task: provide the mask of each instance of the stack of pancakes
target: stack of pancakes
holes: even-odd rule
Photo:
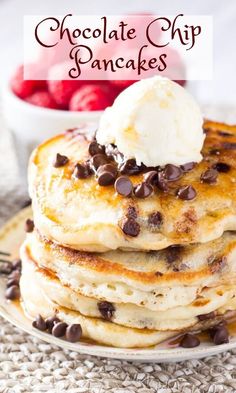
[[[236,190],[236,127],[212,122],[204,122],[206,137],[202,152],[203,158],[199,164],[182,166],[180,177],[168,181],[154,180],[156,172],[164,173],[158,168],[140,168],[135,171],[135,163],[122,164],[125,175],[133,184],[133,193],[125,196],[126,185],[114,186],[103,173],[103,180],[99,179],[99,167],[107,164],[117,166],[117,177],[121,176],[119,172],[121,156],[117,150],[113,156],[108,154],[109,147],[96,146],[100,150],[99,164],[91,155],[91,144],[94,136],[87,131],[75,130],[55,137],[39,146],[32,155],[29,167],[29,185],[32,202],[35,226],[33,232],[29,233],[21,249],[22,268],[21,294],[26,312],[33,317],[39,314],[45,317],[55,314],[66,323],[80,323],[84,336],[103,344],[121,347],[148,347],[180,333],[205,329],[232,315],[236,309]],[[135,191],[142,180],[146,179],[141,194]],[[144,195],[148,188],[154,192]],[[174,167],[168,167],[173,175]]]

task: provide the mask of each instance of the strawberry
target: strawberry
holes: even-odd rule
[[[122,91],[137,81],[135,80],[111,80],[110,82],[113,87],[114,87],[120,92]]]
[[[58,107],[57,105],[51,96],[48,92],[48,91],[43,90],[41,91],[37,91],[30,96],[26,98],[26,101],[31,104],[36,106],[54,109],[58,109]]]
[[[70,101],[69,110],[74,111],[89,111],[104,110],[108,106],[112,104],[113,100],[112,96],[104,86],[100,85],[95,85],[89,84],[83,86],[75,92]]]
[[[68,77],[68,62],[63,62],[65,63],[60,63],[55,65],[51,68],[49,72],[48,89],[51,95],[57,104],[63,109],[68,109],[69,102],[73,94],[80,86],[84,84],[84,81],[78,80],[69,80],[71,79],[66,80]]]
[[[18,96],[19,98],[24,99],[29,96],[35,91],[39,89],[45,88],[46,84],[46,81],[42,80],[25,80],[24,77],[24,66],[20,65],[16,70],[12,77],[10,81],[10,86],[14,94]]]

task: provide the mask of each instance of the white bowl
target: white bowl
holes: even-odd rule
[[[103,111],[93,111],[75,112],[38,107],[20,99],[12,92],[9,86],[6,86],[3,90],[2,98],[3,104],[3,114],[5,118],[7,126],[15,134],[17,141],[19,141],[30,149],[31,149],[46,139],[52,136],[71,128],[81,127],[84,124],[94,122],[92,123],[97,123]]]

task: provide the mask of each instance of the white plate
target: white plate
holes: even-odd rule
[[[6,284],[6,278],[0,275],[0,315],[14,325],[30,334],[51,344],[54,344],[68,350],[76,351],[80,353],[110,358],[137,361],[161,362],[180,361],[197,358],[201,358],[219,353],[236,347],[236,337],[231,337],[230,343],[217,346],[210,343],[203,343],[198,347],[190,349],[168,347],[164,344],[158,345],[154,348],[148,349],[128,349],[108,347],[84,342],[75,343],[71,343],[34,329],[31,324],[33,322],[25,316],[21,308],[17,303],[6,301],[4,295]],[[25,236],[23,228],[26,218],[31,217],[31,208],[24,209],[10,220],[6,224],[0,231],[0,250],[10,252],[16,258],[18,248]]]

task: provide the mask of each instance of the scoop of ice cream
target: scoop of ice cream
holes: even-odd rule
[[[182,87],[176,83],[166,78],[156,76],[152,78],[145,79],[135,83],[122,92],[116,99],[111,107],[107,108],[101,118],[97,134],[97,139],[99,143],[104,145],[111,143],[115,144],[120,152],[127,158],[135,158],[138,165],[142,163],[148,166],[163,166],[167,164],[171,164],[180,165],[189,162],[198,162],[202,160],[201,151],[204,140],[204,136],[202,127],[203,121],[200,109],[190,94]]]

